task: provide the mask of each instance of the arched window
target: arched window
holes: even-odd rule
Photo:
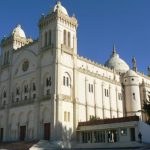
[[[94,84],[89,84],[89,92],[93,93],[94,90],[93,85]]]
[[[66,78],[67,77],[63,76],[63,84],[65,87],[65,82]]]
[[[31,91],[28,91],[31,93],[29,94],[33,100],[34,99],[36,98],[36,84],[34,80],[33,79],[30,85],[31,89]]]
[[[67,119],[67,112],[65,110],[64,115],[64,120],[66,123]]]
[[[66,45],[66,30],[64,30],[64,37],[63,35],[64,40],[62,41],[64,41],[64,45]]]
[[[34,81],[32,84],[32,90],[35,91],[36,91],[36,86]]]
[[[68,47],[70,47],[70,32],[68,32]]]
[[[5,89],[3,93],[3,98],[6,98],[7,96]]]
[[[43,90],[44,93],[42,94],[46,95],[50,95],[51,93],[52,77],[51,79],[51,76],[49,74],[48,72],[44,77],[44,92]]]
[[[71,87],[71,79],[69,74],[67,73],[65,73],[63,77],[63,85],[69,87]]]
[[[9,63],[9,50],[7,53],[7,63]]]
[[[18,86],[16,89],[16,95],[20,95],[20,88]]]
[[[45,44],[43,45],[47,46],[47,32],[45,32]]]
[[[6,53],[7,52],[4,52],[3,57],[3,64],[5,65]]]
[[[47,87],[51,86],[51,77],[47,77],[46,80],[46,85]]]
[[[69,77],[66,77],[66,85],[69,86]]]
[[[51,30],[49,30],[49,45],[53,44],[52,43],[52,37]]]
[[[27,84],[25,85],[24,86],[24,93],[28,93],[29,89],[28,91],[28,84]]]

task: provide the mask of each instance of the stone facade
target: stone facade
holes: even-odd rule
[[[93,116],[101,118],[114,118],[133,115],[139,115],[141,119],[145,119],[145,115],[141,113],[142,106],[144,100],[150,100],[150,78],[147,76],[136,71],[131,70],[127,70],[128,66],[119,56],[113,47],[113,53],[110,58],[109,65],[104,66],[82,57],[77,54],[77,32],[78,23],[75,16],[70,17],[65,9],[59,1],[50,12],[47,16],[42,16],[39,22],[39,39],[35,41],[29,38],[26,38],[25,34],[20,25],[15,28],[10,36],[1,40],[2,56],[1,54],[0,77],[0,140],[5,141],[14,141],[25,140],[30,141],[34,140],[45,139],[53,141],[74,140],[76,136],[76,129],[78,125],[78,122],[87,121]],[[121,72],[118,68],[122,68]],[[118,64],[122,66],[117,67]]]

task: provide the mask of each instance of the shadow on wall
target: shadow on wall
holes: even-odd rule
[[[70,127],[69,126],[66,122],[66,124],[62,124],[61,122],[58,122],[55,127],[55,130],[54,130],[56,134],[56,136],[57,144],[62,148],[71,148],[71,142],[74,138],[74,134],[72,128]]]

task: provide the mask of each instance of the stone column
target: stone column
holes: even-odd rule
[[[112,104],[112,100],[111,97],[112,99],[111,94],[111,88],[112,90],[111,85],[109,85],[109,97],[110,109],[110,118],[112,118],[112,106],[111,102]]]
[[[78,95],[78,84],[79,80],[78,77],[78,73],[76,69],[76,60],[77,62],[76,58],[77,60],[76,56],[73,57],[74,61],[73,74],[73,90],[72,94],[74,95],[72,95],[73,99],[72,97],[73,101],[73,133],[74,137],[73,135],[73,140],[76,140],[76,135],[77,137],[76,133],[76,129],[78,125],[79,117],[79,112],[78,97],[77,99]]]
[[[88,121],[88,106],[87,93],[87,83],[88,81],[86,77],[85,79],[85,98],[86,106],[85,104],[86,108],[86,121]]]
[[[18,142],[20,139],[20,125],[19,121],[17,125],[18,131]]]
[[[55,39],[54,43],[54,55],[53,72],[54,73],[53,76],[54,82],[53,87],[54,85],[53,91],[52,89],[53,97],[51,103],[52,108],[51,111],[52,116],[51,119],[51,134],[52,140],[61,140],[62,138],[62,117],[61,119],[62,111],[61,106],[62,101],[58,98],[60,98],[61,84],[61,77],[62,79],[61,72],[61,66],[60,68],[61,60],[61,47],[62,41],[61,43],[62,32],[58,25],[58,23],[56,23],[55,33],[54,38]]]
[[[40,138],[39,130],[39,126],[40,122],[39,124],[40,114],[40,102],[39,101],[35,101],[34,106],[34,120],[35,118],[34,123],[35,130],[34,135],[34,139],[39,140]]]
[[[37,85],[36,91],[37,95],[37,99],[35,99],[34,104],[34,120],[35,118],[34,123],[34,128],[35,130],[34,135],[34,139],[39,140],[40,138],[40,128],[39,130],[40,126],[40,100],[42,99],[42,95],[41,82],[41,66],[42,52],[37,58],[38,63],[37,61],[36,79],[36,87]]]
[[[4,113],[5,111],[4,116],[5,119],[3,120],[5,121],[4,126],[5,124],[3,131],[4,129],[4,141],[9,141],[9,109],[7,105],[5,107]]]
[[[95,117],[97,117],[97,104],[96,106],[97,98],[97,93],[96,84],[96,80],[94,80],[94,107]]]
[[[119,117],[119,113],[118,102],[118,90],[116,86],[116,103],[117,113],[117,117]]]
[[[105,116],[105,112],[104,108],[105,110],[104,101],[104,84],[103,81],[101,85],[102,93],[102,106],[103,116],[103,120]]]

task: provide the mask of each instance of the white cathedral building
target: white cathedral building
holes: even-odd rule
[[[150,100],[150,67],[149,70],[149,74],[145,75],[137,71],[136,62],[134,58],[132,71],[127,63],[119,57],[119,55],[114,47],[111,55],[104,65],[99,64],[78,55],[77,50],[77,32],[78,22],[75,16],[69,16],[67,10],[62,6],[60,2],[57,3],[46,16],[42,16],[39,21],[39,37],[37,41],[27,37],[20,24],[15,28],[9,36],[2,39],[1,43],[2,55],[1,53],[0,76],[0,141],[18,141],[23,140],[30,141],[44,139],[52,141],[68,139],[74,139],[76,136],[76,130],[79,122],[89,121],[92,116],[98,117],[102,119],[109,118],[115,118],[138,115],[142,121],[147,117],[141,112],[144,100]]]

